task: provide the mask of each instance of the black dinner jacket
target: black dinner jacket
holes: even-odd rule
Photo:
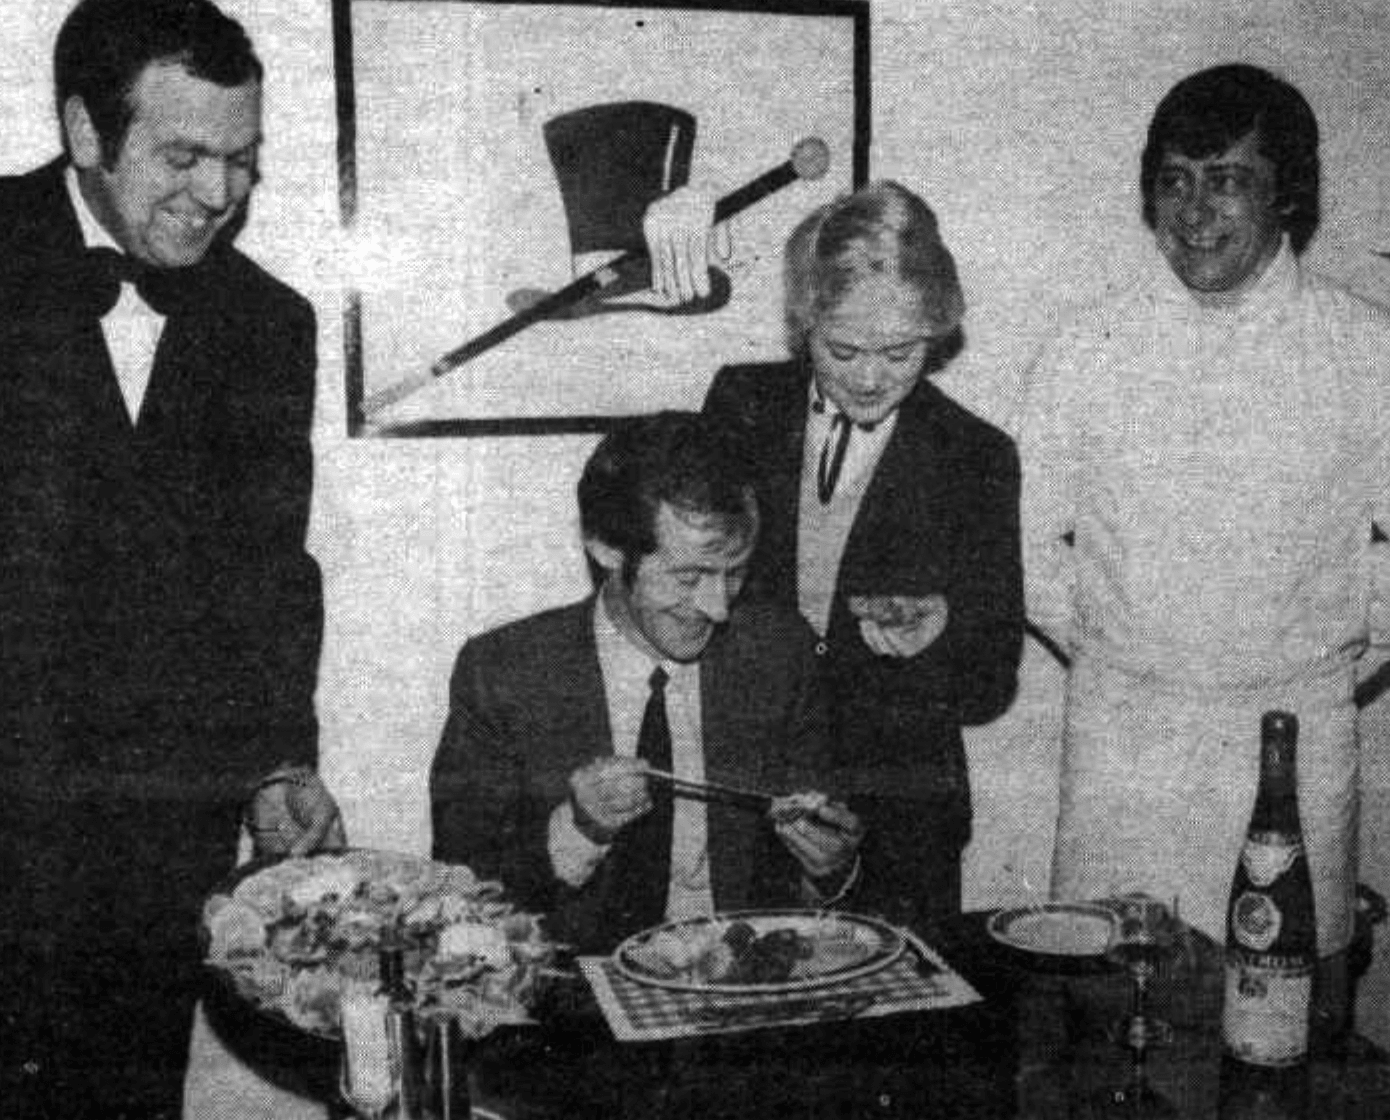
[[[313,704],[322,615],[319,569],[304,549],[312,473],[310,438],[314,393],[316,330],[311,305],[225,242],[180,277],[190,298],[166,320],[138,424],[126,412],[97,317],[79,302],[57,298],[83,245],[58,160],[23,176],[0,179],[0,687],[3,691],[0,757],[14,786],[53,797],[128,788],[153,796],[229,795],[279,759],[313,760],[317,733]]]
[[[937,818],[936,837],[957,850],[969,836],[969,789],[961,726],[987,722],[1005,711],[1014,694],[1023,633],[1023,602],[1019,529],[1019,462],[1011,439],[943,394],[926,376],[900,406],[897,423],[862,499],[842,556],[825,640],[817,647],[831,707],[832,749],[842,782],[865,796],[922,801]],[[797,603],[797,526],[810,372],[800,361],[724,367],[715,376],[704,407],[745,442],[756,466],[763,523],[747,591],[793,606]],[[950,618],[942,637],[919,656],[906,660],[879,657],[863,643],[847,600],[856,594],[945,594]]]
[[[578,890],[560,883],[552,872],[547,847],[549,816],[568,796],[568,777],[576,768],[613,751],[606,697],[593,631],[594,597],[505,625],[469,640],[459,653],[451,680],[449,714],[433,763],[431,786],[434,857],[466,864],[485,877],[497,876],[520,904],[551,916],[553,934],[588,951],[605,951],[633,931],[608,928],[613,868],[606,863]],[[799,617],[776,606],[739,604],[713,637],[700,662],[702,738],[707,781],[773,791],[818,789],[826,792],[826,713],[817,689],[810,631]],[[709,866],[715,905],[720,910],[796,904],[799,870],[759,813],[723,804],[708,805]]]

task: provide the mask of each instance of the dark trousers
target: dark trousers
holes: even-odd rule
[[[101,1116],[110,1120],[179,1116],[192,1012],[202,981],[199,923],[202,901],[233,868],[240,805],[193,800],[90,797],[72,801],[9,800],[0,819],[0,1093],[6,1118]]]

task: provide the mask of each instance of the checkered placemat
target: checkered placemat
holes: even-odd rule
[[[633,981],[620,972],[608,957],[581,957],[578,963],[618,1041],[649,1041],[782,1027],[851,1018],[884,1016],[903,1012],[957,1007],[978,1001],[981,997],[967,981],[948,966],[936,952],[909,934],[910,949],[890,965],[872,974],[821,987],[777,994],[715,995],[671,990]],[[911,951],[914,947],[938,969],[923,976]]]

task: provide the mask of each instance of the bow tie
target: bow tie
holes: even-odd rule
[[[208,271],[201,265],[171,270],[150,268],[110,248],[92,248],[75,254],[43,252],[21,253],[0,272],[0,322],[13,313],[16,321],[66,330],[73,320],[85,321],[105,316],[119,301],[122,283],[133,283],[147,304],[165,317],[181,309],[195,308],[206,301],[207,293],[202,291]]]
[[[13,273],[0,279],[0,306],[16,311],[21,317],[61,327],[74,319],[85,320],[106,316],[120,299],[122,283],[133,283],[144,302],[165,317],[192,303],[203,272],[198,266],[174,270],[162,270],[149,267],[110,248],[92,248],[73,256],[35,255],[18,261]]]
[[[98,317],[104,316],[115,306],[120,297],[121,283],[132,283],[145,303],[159,314],[167,316],[177,309],[184,287],[180,272],[157,269],[113,249],[100,247],[89,249],[85,252],[80,272],[73,287],[80,298],[87,295]]]

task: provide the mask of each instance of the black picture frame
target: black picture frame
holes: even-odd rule
[[[459,346],[430,345],[420,337],[439,330],[440,282],[473,268],[458,261],[476,232],[483,242],[501,227],[489,209],[499,182],[525,202],[551,191],[565,208],[573,277],[553,277],[536,294],[572,288],[596,273],[579,268],[579,237],[555,133],[569,117],[583,117],[584,150],[593,148],[594,114],[633,107],[699,118],[712,147],[740,177],[717,185],[719,197],[783,194],[776,207],[760,201],[734,220],[777,211],[754,226],[745,272],[729,283],[728,302],[697,325],[716,340],[731,339],[728,361],[750,358],[737,317],[758,311],[741,293],[757,287],[763,336],[780,325],[773,275],[782,237],[802,212],[868,179],[870,132],[869,11],[863,0],[645,0],[332,0],[339,201],[344,235],[374,248],[350,258],[341,280],[347,429],[354,438],[599,434],[630,413],[691,404],[666,398],[659,380],[607,370],[613,336],[624,331],[641,340],[689,337],[690,324],[644,312],[614,315],[607,304],[588,322],[566,319],[589,305],[520,322],[534,313],[489,301],[472,329],[458,328]],[[544,336],[550,349],[537,357],[519,356],[481,390],[470,382],[461,408],[444,382],[475,360],[502,365],[507,353]],[[829,139],[796,137],[791,149],[760,144],[761,164],[736,149],[747,131],[750,150],[780,114],[788,121],[824,119]],[[543,176],[533,155],[530,176],[506,174],[506,156],[526,127],[552,163]],[[602,360],[604,369],[587,375],[603,399],[570,403],[569,354],[576,372]],[[472,162],[482,170],[461,187],[441,169]],[[718,45],[729,69],[711,77],[702,45]],[[828,159],[830,174],[806,176],[818,143]],[[689,113],[671,96],[651,96],[651,88],[705,100]],[[514,202],[519,243],[538,228]],[[458,120],[490,136],[492,145],[450,129]],[[457,255],[411,271],[422,254]],[[482,91],[482,120],[462,86]],[[476,226],[462,221],[484,195]],[[781,50],[765,59],[766,37],[776,37]],[[721,346],[692,343],[702,358]],[[602,208],[606,215],[621,208],[610,195]],[[481,383],[493,371],[467,369]],[[479,282],[501,293],[494,276]],[[516,383],[514,399],[498,388]],[[584,345],[595,349],[585,366]]]

